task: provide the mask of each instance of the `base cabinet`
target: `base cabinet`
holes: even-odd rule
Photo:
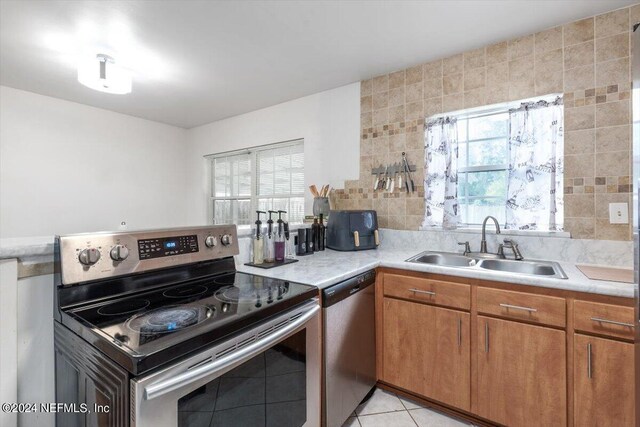
[[[622,427],[634,425],[634,374],[633,370],[634,362],[634,345],[609,339],[593,337],[574,333],[574,426]]]
[[[477,413],[482,417],[508,426],[566,426],[566,370],[565,331],[510,321],[478,316],[477,330],[478,408]]]
[[[470,317],[469,313],[384,297],[383,368],[383,379],[387,382],[437,401],[468,411],[470,410]]]
[[[635,359],[633,339],[636,322],[632,300],[549,290],[529,290],[520,286],[427,274],[403,273],[393,268],[383,272],[376,286],[376,342],[379,381],[424,398],[444,410],[457,409],[461,415],[510,427],[553,426],[635,427]]]

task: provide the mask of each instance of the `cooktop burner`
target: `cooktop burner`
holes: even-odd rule
[[[213,279],[213,283],[220,285],[231,285],[235,284],[238,280],[235,274],[230,274],[232,275],[224,275]]]
[[[207,291],[207,287],[200,285],[189,285],[167,290],[163,292],[163,296],[170,298],[188,298],[196,296],[203,294]]]
[[[286,282],[285,284],[270,284],[266,286],[255,286],[249,287],[227,286],[216,291],[214,295],[217,300],[224,303],[239,303],[248,302],[253,303],[264,300],[268,303],[272,302],[275,300],[282,300],[288,291],[289,286]]]
[[[145,299],[136,300],[135,298],[131,300],[126,300],[110,304],[103,306],[98,309],[98,313],[102,315],[109,316],[116,316],[133,313],[144,309],[150,305],[150,301]]]
[[[121,349],[128,351],[138,359],[151,355],[159,357],[161,353],[177,346],[184,346],[184,351],[191,351],[199,346],[210,345],[214,340],[236,332],[249,325],[316,296],[318,290],[311,286],[236,272],[217,276],[210,276],[188,282],[183,281],[168,287],[157,288],[97,304],[92,303],[65,311]]]
[[[169,306],[136,315],[126,321],[126,326],[130,329],[144,335],[153,335],[161,333],[168,333],[180,330],[200,323],[212,317],[215,312],[214,309],[200,306],[194,307]]]

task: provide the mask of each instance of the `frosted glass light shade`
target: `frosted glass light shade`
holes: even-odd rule
[[[106,93],[117,94],[126,94],[131,92],[132,88],[132,80],[131,73],[126,69],[120,66],[108,55],[98,54],[98,55],[81,60],[78,66],[78,81],[82,84],[92,89]]]

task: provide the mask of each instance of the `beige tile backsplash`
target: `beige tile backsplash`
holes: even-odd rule
[[[627,225],[611,225],[608,221],[608,204],[614,202],[631,202],[631,116],[630,85],[631,25],[640,20],[640,4],[629,7],[452,56],[366,80],[361,83],[361,111],[360,180],[346,181],[344,189],[333,192],[333,206],[338,209],[377,209],[381,227],[414,230],[420,227],[424,211],[424,169],[423,130],[426,117],[456,110],[556,93],[565,93],[565,229],[577,238],[627,240],[631,239],[631,227]],[[397,191],[393,193],[373,191],[372,167],[400,161],[403,150],[419,170],[412,175],[418,190],[413,194]]]

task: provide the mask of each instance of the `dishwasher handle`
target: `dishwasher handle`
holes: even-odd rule
[[[375,283],[375,270],[371,270],[329,287],[322,291],[322,307],[324,308],[329,307],[365,289]]]

